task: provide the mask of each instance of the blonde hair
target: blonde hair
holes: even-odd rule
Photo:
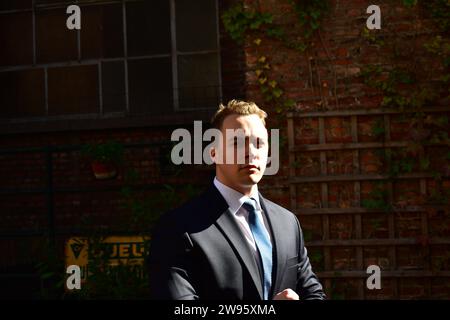
[[[256,114],[261,120],[265,127],[265,120],[267,116],[266,112],[258,107],[254,102],[249,102],[238,100],[232,99],[234,100],[229,101],[227,105],[220,104],[219,108],[214,115],[211,120],[211,124],[213,128],[221,129],[224,119],[229,115],[235,114],[242,115],[249,115]]]

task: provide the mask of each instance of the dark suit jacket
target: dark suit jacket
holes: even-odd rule
[[[262,284],[260,272],[253,252],[242,233],[225,200],[213,184],[206,192],[179,208],[163,215],[155,229],[151,240],[150,253],[148,261],[151,293],[153,299],[177,299],[182,300],[199,299],[262,300]],[[272,289],[269,295],[270,299],[276,294],[287,288],[295,290],[301,299],[325,299],[322,287],[312,270],[303,239],[301,227],[295,215],[282,207],[264,198],[260,195],[260,202],[269,224],[273,246],[273,270]]]

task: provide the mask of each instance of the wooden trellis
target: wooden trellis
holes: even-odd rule
[[[388,238],[382,239],[363,239],[362,224],[362,218],[364,214],[379,212],[383,210],[361,207],[361,183],[365,181],[385,181],[389,203],[393,203],[394,189],[391,177],[387,174],[369,174],[361,173],[360,164],[360,151],[364,149],[395,148],[401,148],[407,146],[408,141],[391,141],[391,119],[392,115],[408,112],[391,109],[368,109],[364,110],[342,110],[307,112],[288,113],[289,171],[290,200],[291,208],[299,217],[310,215],[320,216],[322,227],[322,240],[307,241],[307,247],[321,247],[323,253],[324,271],[316,272],[324,283],[326,288],[330,288],[332,279],[341,278],[351,278],[358,279],[357,298],[365,299],[365,280],[368,276],[364,262],[364,246],[387,246],[389,251],[390,266],[389,270],[382,270],[382,278],[388,278],[392,281],[392,285],[394,298],[399,298],[399,279],[404,278],[427,277],[450,277],[450,271],[432,271],[429,260],[422,270],[402,270],[397,267],[397,247],[403,245],[417,245],[417,238],[396,238],[395,212],[411,212],[420,213],[421,233],[429,238],[425,251],[429,252],[431,245],[450,245],[450,238],[435,238],[429,234],[427,206],[412,206],[397,208],[387,213],[388,229]],[[370,116],[383,117],[384,130],[384,142],[360,142],[358,138],[358,118]],[[347,208],[329,207],[329,182],[344,181],[353,182],[354,202],[353,207]],[[325,121],[326,117],[343,118],[350,120],[351,130],[351,142],[341,143],[330,143],[326,142]],[[327,166],[327,151],[342,151],[347,150],[352,152],[353,174],[330,175]],[[311,144],[295,145],[295,136],[296,119],[318,119],[318,144]],[[333,268],[330,251],[334,248],[339,246],[354,247],[356,254],[355,258],[357,270],[340,271],[337,273]],[[351,215],[355,230],[354,239],[330,239],[330,216],[340,214]],[[312,176],[296,176],[296,155],[313,151],[318,152],[320,156],[320,174]],[[302,183],[316,183],[320,185],[320,195],[321,205],[317,208],[298,207],[297,186]],[[420,182],[420,192],[424,197],[427,192],[427,178],[433,178],[432,173],[413,172],[396,175],[395,179],[411,179]],[[426,113],[449,113],[449,109],[436,107],[424,109]],[[425,295],[430,296],[431,292],[431,281],[426,281]],[[423,150],[419,155],[419,160],[425,157]]]

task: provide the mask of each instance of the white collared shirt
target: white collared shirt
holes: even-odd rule
[[[248,222],[248,217],[249,213],[246,209],[242,207],[243,203],[250,198],[250,197],[243,194],[227,186],[222,183],[215,177],[214,184],[224,198],[228,205],[231,212],[235,218],[243,233],[245,238],[253,250],[253,251],[258,262],[260,262],[260,258],[257,249],[255,241]],[[268,232],[269,228],[268,223],[266,219],[262,213],[262,209],[260,205],[260,201],[258,191],[255,187],[255,192],[250,196],[256,200],[257,208],[257,218],[262,219],[265,230],[271,242],[270,232]]]

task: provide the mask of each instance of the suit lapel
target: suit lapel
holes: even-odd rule
[[[234,248],[245,265],[250,274],[261,299],[263,298],[262,286],[259,269],[256,263],[252,249],[246,240],[237,222],[229,210],[225,200],[213,184],[209,191],[209,196],[207,197],[210,207],[215,213],[219,215],[215,223]],[[287,247],[287,242],[288,237],[283,236],[285,231],[279,221],[276,217],[277,213],[277,209],[272,205],[270,201],[265,200],[261,194],[259,194],[261,206],[263,210],[269,225],[271,233],[274,253],[274,257],[277,261],[274,264],[272,287],[272,296],[280,291],[279,290],[285,267],[285,263],[287,258],[287,254],[285,250]]]
[[[262,286],[259,269],[256,262],[252,249],[248,243],[232,213],[228,208],[228,206],[225,200],[215,186],[213,184],[210,189],[206,198],[209,203],[209,207],[211,211],[218,215],[215,224],[223,233],[237,253],[247,269],[258,291],[261,300],[263,297]]]
[[[217,226],[222,230],[224,234],[235,249],[245,265],[250,274],[261,299],[262,299],[263,295],[260,274],[254,255],[251,248],[248,244],[243,234],[234,218],[229,210],[226,210],[219,218],[216,222]]]
[[[282,278],[284,271],[286,258],[287,258],[285,249],[287,245],[286,241],[287,237],[283,236],[284,231],[281,225],[276,218],[276,208],[273,207],[269,201],[265,201],[261,194],[259,194],[261,206],[263,210],[272,232],[272,241],[274,253],[274,257],[276,258],[276,265],[275,263],[272,265],[276,266],[276,270],[272,270],[274,274],[272,284],[272,295],[278,294],[281,283]]]

